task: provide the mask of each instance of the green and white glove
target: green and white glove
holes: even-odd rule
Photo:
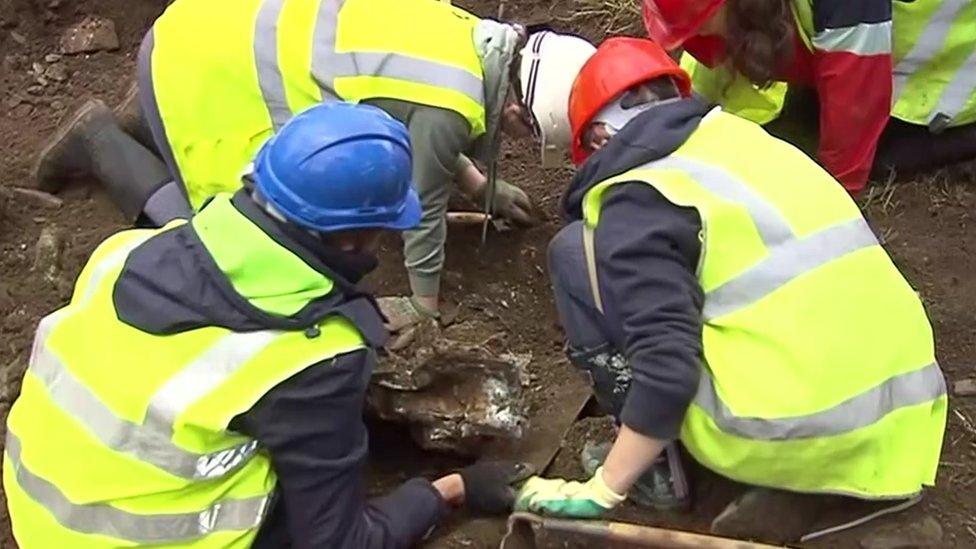
[[[559,479],[546,479],[539,477],[532,477],[523,486],[516,497],[515,511],[527,511],[550,516],[576,518],[597,518],[618,505],[626,499],[626,495],[619,495],[607,486],[603,479],[603,470],[601,466],[590,480],[584,483]]]

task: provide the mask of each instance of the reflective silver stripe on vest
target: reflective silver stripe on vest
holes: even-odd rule
[[[892,52],[891,21],[876,23],[863,23],[850,27],[826,29],[816,34],[812,41],[816,49],[831,52],[847,52],[863,56],[887,54]]]
[[[956,117],[976,92],[976,48],[956,72],[953,79],[944,90],[937,106],[930,115],[929,123],[941,115],[950,121]],[[976,34],[976,26],[972,31]]]
[[[766,247],[771,248],[781,243],[795,238],[792,229],[778,210],[746,184],[726,171],[702,162],[675,156],[670,156],[646,164],[636,169],[673,169],[686,172],[692,176],[699,185],[719,197],[742,206],[747,210],[754,222],[761,238]]]
[[[453,90],[468,97],[479,105],[484,105],[484,85],[480,78],[461,68],[396,53],[360,52],[337,52],[338,14],[345,0],[321,0],[313,40],[312,74],[322,90],[323,98],[338,98],[334,83],[337,78],[367,75],[383,77],[439,87]]]
[[[823,229],[806,237],[793,239],[772,248],[766,258],[735,278],[712,290],[706,294],[703,315],[706,321],[727,315],[759,301],[796,278],[849,254],[879,244],[864,219],[858,218]]]
[[[264,496],[245,499],[223,500],[197,512],[187,513],[145,515],[133,513],[105,504],[75,504],[52,483],[30,471],[22,461],[20,440],[13,432],[8,430],[5,451],[5,459],[13,471],[19,486],[30,499],[44,507],[62,526],[81,533],[102,535],[142,543],[176,542],[197,539],[214,532],[229,531],[246,531],[259,526],[265,514],[269,497]]]
[[[276,133],[293,115],[287,101],[286,90],[278,59],[278,43],[277,24],[285,0],[265,0],[259,8],[255,24],[255,38],[253,47],[259,86],[272,121],[273,127]]]
[[[894,68],[894,77],[893,100],[897,102],[911,76],[920,68],[941,51],[953,23],[960,11],[968,5],[969,0],[941,0],[939,7],[930,19],[910,51],[898,63]]]
[[[860,217],[821,230],[805,237],[796,236],[778,209],[741,181],[724,170],[703,162],[676,156],[670,156],[646,164],[636,169],[673,169],[687,172],[705,189],[723,199],[740,205],[748,211],[768,251],[767,257],[739,276],[706,293],[703,314],[706,322],[737,311],[758,302],[799,276],[817,269],[846,255],[879,244],[867,223]],[[595,273],[595,254],[586,253],[586,260],[593,263],[592,269]],[[597,279],[590,274],[592,286]]]
[[[178,477],[188,479],[211,479],[221,477],[243,466],[259,449],[255,440],[209,454],[200,454],[184,450],[172,442],[173,423],[189,406],[230,377],[235,371],[274,340],[278,333],[269,331],[226,335],[187,366],[152,397],[143,425],[119,417],[93,393],[72,375],[59,358],[46,345],[51,332],[70,313],[70,309],[62,309],[42,320],[38,328],[31,359],[30,371],[46,388],[53,402],[66,413],[82,424],[107,447],[119,453],[125,453]],[[82,307],[88,303],[110,269],[116,268],[142,240],[113,252],[95,267],[77,306]]]
[[[703,368],[701,383],[694,401],[713,420],[721,431],[739,437],[754,440],[776,441],[804,439],[839,435],[872,425],[899,409],[930,402],[947,394],[945,381],[938,364],[932,363],[918,370],[895,376],[872,388],[823,411],[801,416],[777,418],[737,417],[720,398],[708,370]]]

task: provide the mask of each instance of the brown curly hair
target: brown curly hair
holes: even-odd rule
[[[792,60],[794,52],[794,38],[795,26],[793,13],[788,0],[728,0],[726,19],[726,40],[729,58],[733,67],[757,86],[764,88],[772,84],[778,71]]]

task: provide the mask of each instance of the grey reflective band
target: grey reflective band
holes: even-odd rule
[[[792,239],[771,248],[767,257],[740,275],[706,294],[703,315],[706,321],[731,314],[747,307],[770,295],[794,279],[854,252],[878,245],[876,238],[864,219],[859,218],[832,226],[805,237]]]
[[[259,86],[265,103],[268,109],[275,133],[293,116],[287,101],[286,89],[278,60],[278,41],[277,24],[285,0],[264,0],[260,6],[257,15],[255,25],[255,37],[253,47]]]
[[[850,27],[826,29],[815,34],[812,41],[816,49],[829,52],[847,52],[864,56],[887,54],[892,52],[891,21],[876,23],[863,23]]]
[[[86,534],[95,534],[140,543],[155,543],[188,541],[200,538],[214,532],[231,531],[247,531],[258,527],[264,519],[269,498],[265,496],[242,499],[222,500],[196,512],[146,515],[130,512],[103,503],[75,504],[52,483],[30,471],[23,462],[21,454],[21,443],[16,434],[9,430],[6,439],[5,458],[15,477],[18,485],[29,498],[46,509],[61,525],[74,531]]]
[[[177,446],[172,440],[174,422],[192,404],[225,381],[240,367],[274,340],[278,333],[269,331],[227,335],[182,370],[152,397],[143,425],[119,417],[69,371],[58,357],[46,344],[51,333],[71,312],[71,307],[57,311],[42,320],[38,328],[29,371],[47,390],[53,403],[80,423],[106,446],[114,451],[127,454],[180,478],[189,479],[211,479],[223,476],[243,466],[260,449],[254,440],[206,454],[193,453]],[[142,240],[138,240],[115,251],[96,266],[80,299],[73,307],[83,307],[88,303],[110,269],[117,267]]]
[[[933,362],[923,368],[895,376],[868,390],[825,410],[800,416],[769,418],[736,416],[722,400],[707,369],[703,370],[698,392],[694,401],[716,424],[721,431],[744,439],[771,441],[796,440],[840,435],[872,425],[899,409],[930,402],[946,395],[945,381],[938,365]]]
[[[599,288],[598,271],[595,254],[595,229],[584,221],[583,234],[583,245],[585,258],[592,296],[597,309],[601,314],[605,313]]]
[[[778,210],[746,184],[726,171],[699,161],[673,155],[646,164],[636,169],[658,169],[665,170],[672,169],[686,172],[694,178],[697,184],[719,197],[742,206],[748,211],[766,247],[771,247],[794,238],[792,229]]]
[[[962,10],[969,4],[969,0],[941,0],[939,7],[933,15],[909,52],[897,64],[894,68],[894,79],[893,100],[897,102],[908,81],[916,71],[940,52],[944,45],[952,24]]]
[[[940,116],[947,118],[949,122],[945,125],[951,125],[951,122],[966,105],[976,92],[976,48],[956,72],[953,79],[943,91],[937,106],[930,115],[930,123]],[[976,27],[974,27],[973,33],[976,34]]]
[[[483,106],[485,102],[484,85],[481,78],[461,68],[392,52],[337,52],[338,14],[345,0],[321,0],[313,40],[312,75],[319,85],[324,98],[339,98],[334,80],[345,77],[374,76],[399,80],[453,90],[466,96],[476,103]]]

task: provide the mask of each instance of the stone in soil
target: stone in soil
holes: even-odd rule
[[[69,76],[67,68],[63,63],[57,62],[47,67],[44,73],[45,77],[56,82],[63,82],[67,80]]]
[[[509,354],[496,354],[483,347],[447,339],[435,322],[431,321],[418,330],[414,340],[403,350],[389,353],[378,365],[373,374],[368,401],[370,413],[383,420],[406,424],[418,444],[424,449],[445,451],[468,455],[477,455],[490,443],[500,440],[516,440],[522,435],[525,419],[525,406],[522,394],[521,371],[526,366],[525,357]]]
[[[32,269],[50,283],[57,283],[62,269],[62,255],[64,248],[64,240],[62,231],[53,225],[48,225],[42,230],[35,247],[35,255]]]
[[[112,20],[96,16],[89,16],[79,23],[67,28],[62,35],[60,40],[61,52],[65,54],[73,54],[99,51],[104,50],[114,50],[119,48],[119,43],[114,24]]]
[[[976,395],[976,379],[966,379],[955,382],[953,389],[954,396],[972,396]]]

